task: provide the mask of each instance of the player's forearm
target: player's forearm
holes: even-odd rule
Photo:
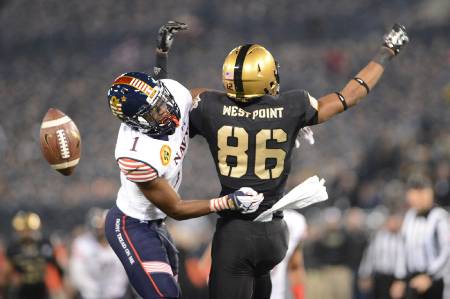
[[[211,213],[209,201],[205,200],[182,200],[166,179],[162,178],[157,178],[150,181],[136,183],[140,190],[149,201],[170,217],[179,220],[193,218],[205,215]]]
[[[382,46],[377,54],[364,68],[360,70],[354,78],[348,82],[344,88],[338,92],[329,94],[319,99],[319,111],[318,118],[320,123],[325,121],[349,108],[358,104],[360,100],[367,96],[370,91],[376,86],[384,71],[385,66],[394,55],[392,51]]]
[[[360,100],[368,95],[368,92],[373,89],[378,82],[382,75],[384,71],[384,66],[372,60],[354,77],[359,79],[353,79],[349,81],[346,85],[340,92],[345,98],[347,103],[347,107],[351,107],[357,104]]]
[[[171,217],[177,220],[182,220],[202,216],[210,213],[217,212],[225,210],[235,209],[235,203],[231,200],[229,196],[224,196],[222,197],[216,198],[208,200],[181,200],[177,201],[176,205],[172,205],[167,214]]]
[[[156,80],[165,79],[168,77],[168,52],[165,52],[159,49],[156,49],[156,59],[154,71],[154,76]]]
[[[208,200],[180,200],[176,205],[165,211],[168,216],[174,219],[178,220],[182,220],[199,217],[214,212],[210,210],[210,205]]]
[[[318,106],[318,123],[323,122],[351,107],[355,105],[373,89],[382,75],[384,70],[385,64],[389,62],[391,58],[399,54],[402,47],[409,42],[405,27],[395,23],[390,32],[384,38],[382,46],[375,57],[351,80],[347,84],[342,90],[327,95],[319,99]]]
[[[245,187],[225,196],[208,200],[182,200],[166,179],[160,177],[149,181],[141,182],[135,182],[146,198],[153,204],[170,217],[178,220],[182,220],[202,216],[214,212],[218,212],[224,210],[237,210],[243,213],[252,213],[256,211],[264,198],[263,194],[257,192],[251,188]]]

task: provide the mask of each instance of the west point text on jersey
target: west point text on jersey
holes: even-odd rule
[[[281,118],[283,117],[283,113],[284,107],[272,108],[266,108],[254,110],[253,112],[248,112],[243,109],[236,106],[230,105],[224,105],[223,108],[223,116],[244,117],[253,119],[260,118]]]

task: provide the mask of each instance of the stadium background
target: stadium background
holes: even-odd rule
[[[20,209],[30,209],[41,213],[45,235],[57,234],[70,243],[71,230],[84,223],[86,211],[93,206],[109,207],[113,204],[119,184],[119,173],[113,157],[117,130],[120,124],[110,113],[106,99],[106,90],[117,75],[127,71],[152,71],[156,34],[160,25],[171,19],[187,22],[191,30],[178,36],[169,57],[169,75],[189,87],[204,86],[221,90],[221,67],[224,58],[233,47],[248,42],[260,43],[271,51],[280,64],[281,89],[305,88],[316,98],[340,88],[372,57],[381,42],[383,34],[396,22],[406,24],[412,42],[388,68],[379,85],[359,106],[325,124],[313,128],[317,144],[313,146],[305,144],[295,153],[289,187],[316,173],[326,179],[330,198],[327,203],[304,210],[312,231],[319,231],[324,222],[324,211],[333,211],[325,207],[334,206],[342,213],[340,222],[355,226],[366,236],[378,225],[388,209],[400,209],[404,206],[403,193],[404,180],[414,171],[427,172],[434,181],[437,198],[442,205],[450,206],[450,38],[450,3],[444,0],[374,0],[270,1],[266,0],[232,1],[189,0],[185,1],[111,1],[1,0],[0,5],[0,169],[0,237],[6,244],[12,235],[10,223],[12,215]],[[40,121],[49,107],[55,107],[65,112],[77,123],[83,139],[82,158],[73,176],[64,177],[50,169],[41,155],[38,141]],[[184,164],[184,177],[180,193],[185,198],[210,198],[220,191],[213,164],[204,140],[193,139]],[[196,236],[194,244],[186,244],[189,254],[194,254],[210,235],[212,219],[205,218],[200,226],[189,221],[176,224],[173,228]]]

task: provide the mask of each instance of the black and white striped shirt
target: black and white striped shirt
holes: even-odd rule
[[[397,261],[395,276],[398,278],[403,279],[412,274],[419,273],[425,273],[429,275],[434,279],[438,279],[442,278],[446,270],[450,248],[449,243],[450,235],[448,213],[443,209],[439,207],[434,207],[429,212],[424,215],[418,215],[416,211],[411,208],[407,213],[403,223],[401,232],[403,240],[403,253]]]
[[[375,274],[394,275],[395,273],[397,257],[402,253],[402,240],[400,232],[396,233],[391,232],[386,229],[382,229],[377,232],[371,241],[365,252],[359,268],[359,276],[367,278]]]

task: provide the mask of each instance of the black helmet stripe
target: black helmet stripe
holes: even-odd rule
[[[248,44],[241,47],[237,56],[234,69],[234,82],[236,94],[236,97],[242,97],[244,94],[243,84],[242,80],[243,64],[247,53],[250,48],[254,44]]]

